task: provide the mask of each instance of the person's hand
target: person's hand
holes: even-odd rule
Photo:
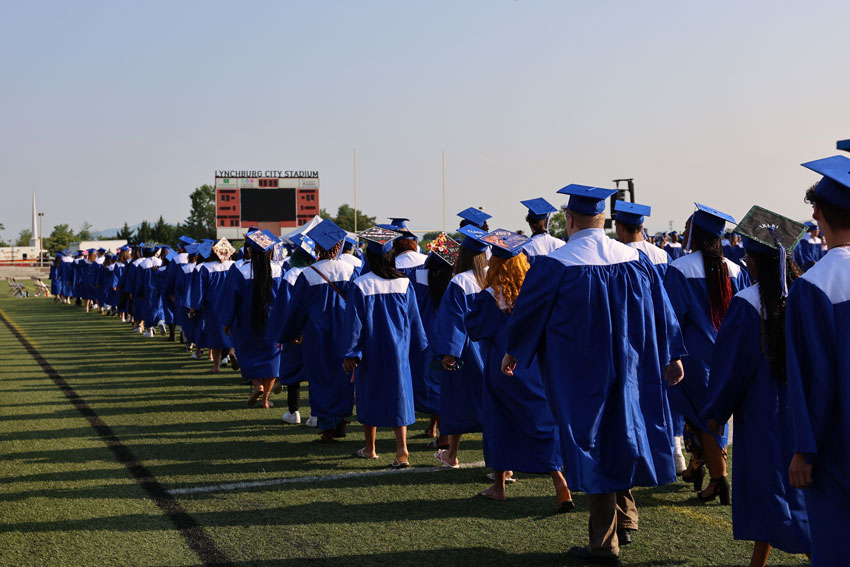
[[[503,358],[501,364],[501,370],[504,375],[509,376],[513,376],[516,365],[518,361],[511,354],[506,353]]]
[[[664,377],[670,387],[677,384],[684,378],[684,372],[681,360],[676,360],[664,367]]]
[[[194,317],[197,315],[197,311],[195,309],[191,308],[190,307],[189,315],[190,317]]]
[[[232,330],[230,326],[225,325],[223,328],[224,333],[228,336],[231,336],[231,330]]]
[[[357,367],[359,363],[359,359],[355,358],[345,358],[343,364],[343,368],[346,373],[352,373]]]
[[[444,355],[442,359],[442,365],[445,370],[451,370],[455,365],[457,360],[455,356],[449,355]]]
[[[708,420],[707,427],[710,433],[714,434],[719,436],[721,431],[721,424],[716,420],[712,418]]]
[[[795,453],[791,461],[789,468],[789,476],[792,486],[800,489],[804,489],[810,487],[813,481],[812,474],[812,465],[807,463],[802,453]]]

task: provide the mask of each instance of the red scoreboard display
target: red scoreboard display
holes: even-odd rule
[[[319,177],[317,171],[251,170],[223,170],[215,172],[217,238],[242,239],[247,228],[254,226],[280,235],[308,222],[319,213]]]

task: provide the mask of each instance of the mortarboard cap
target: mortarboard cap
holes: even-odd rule
[[[107,251],[107,249],[103,248],[98,248],[97,251],[100,254],[105,254]]]
[[[198,249],[200,245],[199,243],[191,243],[193,244],[188,244],[184,246],[185,251],[186,249],[187,254],[196,254],[198,253]]]
[[[818,230],[818,227],[816,223],[811,221],[807,221],[803,223],[807,230],[808,231]]]
[[[327,251],[331,250],[334,246],[344,240],[347,234],[345,230],[342,229],[329,219],[325,219],[310,230],[307,234],[317,246]]]
[[[196,241],[195,240],[187,236],[183,235],[183,236],[178,237],[178,241],[184,246],[192,244]]]
[[[407,228],[406,221],[410,220],[406,218],[390,218],[390,225],[377,225],[400,233],[400,238],[414,240],[418,241],[418,237]]]
[[[315,247],[315,242],[307,236],[303,234],[299,234],[290,238],[296,250],[300,250],[304,254],[313,259],[317,259],[318,256]]]
[[[693,224],[718,237],[722,236],[726,222],[735,223],[735,219],[732,216],[707,206],[698,203],[694,203],[697,209],[693,215]]]
[[[644,224],[645,216],[650,216],[651,210],[650,206],[618,200],[615,204],[614,209],[616,213],[615,220],[619,223],[635,226],[640,226]],[[672,231],[670,234],[674,234]]]
[[[269,230],[256,230],[246,234],[246,244],[252,248],[260,252],[266,252],[281,241]]]
[[[216,244],[212,246],[212,250],[214,254],[218,257],[221,262],[228,260],[233,254],[236,250],[229,241],[225,238],[221,238]]]
[[[209,259],[213,255],[212,248],[212,243],[205,241],[196,245],[197,247],[197,254],[204,259]]]
[[[490,246],[481,239],[488,233],[483,230],[472,225],[468,225],[459,228],[458,231],[465,236],[465,237],[461,243],[462,246],[471,250],[476,253],[480,253],[485,251]]]
[[[511,258],[517,255],[523,251],[523,247],[530,239],[522,235],[503,229],[497,229],[485,235],[482,240],[492,246],[492,252],[494,256],[505,259]]]
[[[351,233],[348,233],[345,238],[343,245],[343,250],[348,250],[356,246],[358,241],[357,240],[357,235],[352,236]]]
[[[168,249],[164,256],[167,261],[172,262],[173,262],[178,258],[179,254],[169,247]]]
[[[520,201],[528,210],[528,216],[533,220],[541,220],[547,218],[549,214],[557,212],[556,208],[543,198],[536,198],[534,199]]]
[[[480,228],[481,228],[488,219],[492,217],[492,216],[479,209],[472,207],[470,207],[458,213],[458,216],[472,224]]]
[[[443,232],[434,240],[427,245],[431,255],[435,257],[449,265],[454,266],[458,257],[460,244]]]
[[[392,242],[397,238],[401,236],[401,233],[395,230],[386,228],[387,225],[376,225],[358,234],[359,238],[367,241],[367,250],[373,254],[382,255],[387,254],[392,248]]]
[[[570,184],[558,190],[557,193],[571,195],[566,208],[577,213],[586,215],[593,216],[603,213],[605,209],[605,201],[617,192],[616,190],[573,184]]]
[[[844,209],[850,210],[850,158],[840,155],[830,157],[801,164],[805,167],[824,176],[815,187],[815,193],[829,203]]]
[[[806,225],[795,221],[771,211],[758,206],[753,206],[737,226],[736,232],[743,237],[743,246],[747,251],[778,256],[780,244],[785,251],[789,252],[794,249],[806,232]]]

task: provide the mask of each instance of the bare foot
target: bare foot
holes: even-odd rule
[[[506,493],[503,487],[502,487],[495,484],[480,493],[483,496],[490,499],[502,501],[507,499]]]

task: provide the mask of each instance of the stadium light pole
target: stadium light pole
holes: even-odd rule
[[[39,257],[39,267],[43,267],[43,219],[44,213],[39,211],[38,215],[39,219],[39,237],[38,241]]]

